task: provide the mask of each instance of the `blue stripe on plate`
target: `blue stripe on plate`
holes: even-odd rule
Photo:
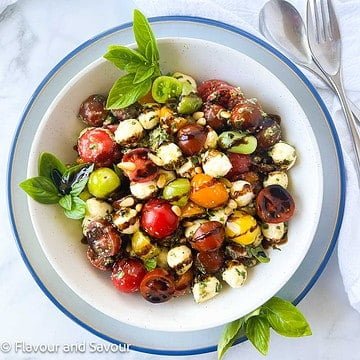
[[[201,23],[225,29],[238,34],[247,38],[267,49],[290,67],[299,77],[304,82],[318,102],[325,116],[330,127],[335,144],[339,163],[341,186],[340,194],[339,211],[335,230],[329,247],[316,273],[302,292],[294,301],[293,304],[298,304],[307,294],[316,282],[324,270],[335,247],[342,221],[344,212],[345,196],[345,172],[342,152],[338,136],[332,119],[325,105],[317,91],[301,71],[284,55],[267,43],[255,36],[245,31],[230,25],[217,21],[205,18],[188,16],[161,16],[148,19],[152,22],[173,21],[184,21]],[[16,228],[14,214],[12,206],[11,186],[12,172],[12,166],[17,142],[21,129],[34,102],[47,83],[59,70],[64,64],[82,50],[100,39],[117,31],[131,27],[133,23],[126,23],[103,32],[85,42],[71,52],[65,57],[53,68],[39,85],[31,97],[21,117],[16,131],[14,136],[8,161],[7,178],[8,209],[13,232],[20,253],[23,260],[29,271],[38,285],[45,294],[55,305],[58,309],[75,322],[87,330],[103,339],[116,344],[124,344],[117,340],[99,332],[76,317],[58,302],[47,289],[34,270],[27,257],[23,248]],[[187,355],[194,355],[216,351],[216,346],[201,348],[190,350],[161,350],[132,346],[132,350],[153,354],[162,355],[172,355],[176,356]],[[246,337],[242,337],[235,344],[246,341]]]

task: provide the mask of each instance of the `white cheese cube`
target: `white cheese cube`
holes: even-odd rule
[[[261,230],[264,237],[268,239],[277,242],[275,241],[280,241],[285,236],[287,229],[287,225],[283,222],[281,223],[262,223],[261,226]]]
[[[254,192],[253,192],[251,184],[249,182],[241,180],[240,180],[233,182],[230,190],[230,194],[231,198],[235,200],[238,206],[241,207],[246,206],[251,203],[255,196]]]
[[[175,168],[177,164],[181,161],[182,157],[182,153],[180,149],[177,145],[173,143],[168,143],[170,144],[161,145],[158,149],[156,153],[157,156],[161,159],[163,163],[165,168],[171,169]]]
[[[130,183],[130,193],[138,199],[146,199],[150,197],[157,192],[158,189],[156,185],[156,181],[147,181],[149,182],[144,182],[140,183],[134,182]]]
[[[118,210],[113,214],[112,218],[114,225],[118,228],[121,233],[126,234],[132,234],[139,230],[139,219],[137,211],[134,209],[126,207],[127,208],[122,208]]]
[[[268,154],[273,160],[275,164],[286,170],[290,169],[295,163],[297,157],[295,148],[292,146],[284,142],[279,142],[272,146],[268,152]]]
[[[191,267],[193,262],[191,250],[186,246],[185,245],[181,245],[170,249],[167,255],[167,262],[169,266],[169,267],[173,268],[178,275],[181,275],[188,271]]]
[[[223,153],[215,149],[211,149],[205,153],[202,157],[203,167],[204,173],[211,176],[216,178],[219,177],[223,177],[232,169],[232,165],[228,157]]]
[[[268,174],[266,178],[263,182],[263,186],[266,187],[272,185],[279,185],[285,188],[289,187],[288,186],[288,175],[283,171],[275,171],[268,173]]]
[[[136,119],[127,119],[119,123],[118,127],[115,132],[115,140],[118,144],[126,146],[134,146],[142,138],[144,134],[144,130],[140,122]]]
[[[221,285],[219,281],[216,277],[212,276],[209,276],[204,279],[195,283],[192,289],[193,294],[194,298],[197,303],[201,303],[206,301],[216,296],[219,292],[221,288]]]
[[[231,262],[226,269],[226,270],[223,271],[222,276],[223,280],[227,283],[233,288],[238,288],[242,286],[245,282],[247,278],[247,271],[246,267],[242,264]]]

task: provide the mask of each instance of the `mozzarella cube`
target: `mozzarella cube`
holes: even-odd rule
[[[157,150],[156,155],[162,160],[164,168],[172,169],[176,167],[180,162],[182,158],[182,153],[180,149],[177,145],[173,143],[168,143],[170,144],[161,145]]]
[[[144,182],[140,183],[134,182],[130,183],[130,193],[138,199],[146,199],[150,197],[156,193],[158,189],[156,185],[156,181],[147,181],[149,182]]]
[[[268,152],[268,154],[272,159],[275,164],[279,166],[283,169],[288,170],[294,165],[297,157],[295,148],[292,146],[284,142],[279,142],[272,146]]]
[[[223,270],[222,276],[223,280],[229,285],[233,288],[238,288],[242,286],[245,282],[247,278],[247,271],[246,267],[242,264],[241,264],[234,262],[230,262],[230,263],[224,271]]]
[[[144,129],[149,130],[155,128],[158,124],[160,120],[159,114],[160,112],[160,106],[157,104],[148,103],[143,105],[144,110],[143,111],[138,117],[138,119]]]
[[[112,217],[113,223],[119,230],[121,233],[126,234],[132,234],[139,230],[139,219],[137,211],[134,209],[126,207],[127,208],[122,208],[118,210],[114,213]]]
[[[181,275],[188,271],[191,267],[193,263],[192,254],[191,250],[186,246],[184,245],[180,245],[169,250],[168,254],[167,255],[167,262],[170,268],[174,269],[177,274]]]
[[[203,166],[204,173],[211,176],[216,178],[219,177],[223,177],[232,169],[232,165],[228,157],[223,153],[215,149],[211,149],[202,156]]]
[[[282,223],[262,223],[261,226],[261,230],[264,237],[275,242],[280,241],[285,236],[287,229],[286,225],[283,221]]]
[[[185,163],[180,166],[182,167],[176,168],[176,173],[181,177],[187,178],[191,178],[196,174],[195,169],[196,166],[193,161],[189,158],[185,161]]]
[[[121,121],[118,126],[115,132],[115,141],[119,144],[125,146],[135,146],[139,140],[143,137],[144,133],[144,129],[140,123],[137,119],[126,119],[128,120]]]
[[[249,182],[241,180],[240,180],[233,182],[230,190],[230,194],[231,198],[235,200],[238,206],[241,207],[246,206],[251,203],[255,196],[254,192],[253,192],[251,184]]]
[[[93,220],[97,220],[101,219],[105,217],[111,213],[113,209],[111,205],[105,201],[94,198],[91,198],[86,201],[86,216],[93,219]]]
[[[221,285],[218,279],[214,276],[209,276],[204,279],[195,283],[192,289],[193,295],[196,302],[197,303],[201,303],[206,301],[216,296],[219,292],[221,288]]]
[[[268,173],[268,174],[266,178],[263,182],[263,186],[266,187],[272,185],[279,185],[285,188],[289,187],[288,186],[288,175],[283,171],[275,171]]]
[[[208,212],[210,221],[217,221],[225,225],[226,222],[229,216],[226,211],[225,208],[219,208],[221,209],[213,210],[209,210]]]

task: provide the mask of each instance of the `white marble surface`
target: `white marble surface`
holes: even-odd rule
[[[37,85],[53,66],[70,51],[81,43],[99,32],[129,20],[133,3],[128,0],[104,0],[100,2],[93,0],[62,1],[20,0],[17,4],[13,5],[0,15],[0,131],[1,137],[0,148],[0,210],[1,214],[0,239],[0,342],[5,341],[12,343],[20,341],[35,345],[40,344],[63,344],[81,342],[103,342],[65,317],[45,296],[34,282],[21,259],[16,247],[7,218],[5,190],[5,171],[12,135],[15,130],[21,111]],[[301,339],[286,339],[273,335],[268,359],[360,359],[357,347],[360,336],[360,315],[351,308],[345,295],[336,257],[333,255],[323,275],[307,297],[299,306],[311,324],[313,331],[313,336]],[[43,359],[52,357],[60,359],[74,359],[95,358],[95,355],[86,354],[70,355],[2,354],[0,351],[0,359]],[[246,342],[230,350],[227,359],[258,359],[263,358]],[[114,355],[108,354],[96,355],[96,358],[116,359],[161,359],[157,356],[131,352],[127,354]],[[216,353],[192,357],[196,359],[216,359]]]

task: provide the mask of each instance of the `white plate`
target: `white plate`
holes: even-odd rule
[[[160,353],[195,353],[213,350],[220,330],[219,328],[203,331],[182,333],[172,337],[172,343],[167,342],[163,332],[142,330],[126,325],[105,316],[86,304],[64,284],[50,266],[39,247],[30,222],[27,216],[28,212],[25,195],[18,190],[17,184],[26,177],[24,166],[27,162],[30,145],[40,118],[61,88],[82,68],[101,55],[108,43],[131,43],[131,30],[125,25],[100,36],[94,40],[87,43],[68,56],[48,77],[34,95],[29,106],[26,110],[18,130],[10,160],[9,175],[9,198],[10,212],[19,246],[26,262],[35,278],[46,293],[63,311],[90,330],[105,338],[116,342],[125,341],[136,345],[136,350]],[[197,38],[212,40],[236,48],[261,63],[286,84],[303,108],[304,112],[310,120],[319,145],[322,159],[327,159],[323,164],[326,176],[322,212],[316,236],[308,254],[301,266],[279,294],[289,299],[297,301],[304,296],[321,272],[333,247],[339,227],[343,210],[342,165],[341,155],[330,117],[317,94],[300,72],[286,59],[250,35],[230,26],[203,19],[179,18],[160,18],[153,26],[158,36],[191,36],[195,33]],[[21,241],[26,238],[26,242]]]

